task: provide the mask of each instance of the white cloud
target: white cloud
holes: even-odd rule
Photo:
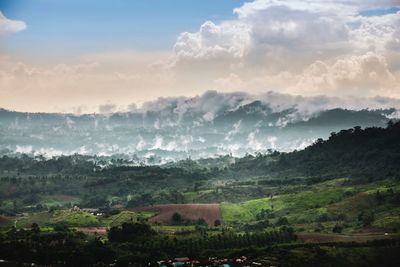
[[[211,59],[221,57],[226,57],[230,56],[239,58],[245,55],[249,42],[249,29],[246,24],[228,22],[217,25],[210,21],[207,21],[201,26],[199,31],[195,33],[191,33],[187,32],[181,33],[174,47],[175,52],[180,61],[189,58],[193,58],[203,60]]]
[[[270,149],[275,149],[277,148],[276,143],[278,140],[279,139],[275,136],[269,136],[267,139],[268,143],[269,141]]]
[[[229,111],[236,110],[242,106],[258,100],[267,105],[275,112],[280,112],[284,110],[295,108],[297,112],[291,113],[284,117],[281,117],[275,126],[284,126],[288,123],[302,120],[306,120],[323,110],[340,108],[356,110],[369,109],[393,108],[400,109],[400,99],[377,96],[367,97],[341,96],[342,97],[323,95],[307,96],[277,93],[272,91],[259,94],[250,94],[242,92],[230,93],[219,93],[215,91],[209,91],[201,95],[193,97],[164,98],[144,104],[143,107],[137,109],[137,112],[141,112],[144,114],[149,111],[157,112],[160,116],[164,116],[170,120],[169,122],[179,126],[179,120],[185,117],[189,117],[194,124],[198,118],[210,117],[207,121],[211,122],[216,117]],[[243,122],[237,121],[232,125],[232,129],[225,134],[226,140],[232,140],[235,135],[243,128]]]
[[[352,45],[355,49],[355,51],[372,51],[380,53],[385,53],[391,43],[397,39],[397,32],[400,25],[400,12],[393,14],[389,14],[382,16],[374,16],[366,17],[358,16],[354,18],[352,22],[353,28],[350,32],[351,36],[350,40]]]
[[[160,112],[160,114],[166,118],[174,118],[181,121],[185,116],[189,116],[192,114],[197,115],[201,114],[202,121],[211,121],[220,111],[236,108],[239,104],[244,103],[249,99],[249,95],[243,92],[227,93],[221,93],[211,90],[202,94],[190,98],[188,97],[168,97],[170,98],[161,97],[154,101],[145,102],[140,109],[143,112],[151,111],[156,112]]]
[[[265,149],[265,144],[258,139],[260,138],[257,138],[257,133],[258,135],[259,131],[258,129],[254,131],[249,133],[247,137],[247,148],[253,151],[261,151]]]
[[[232,130],[228,132],[224,139],[226,141],[231,141],[232,137],[239,133],[242,121],[240,120],[238,121],[237,122],[233,124]]]
[[[395,95],[400,89],[399,83],[400,81],[389,69],[385,57],[375,54],[372,51],[360,56],[351,56],[339,59],[331,65],[320,61],[317,61],[309,66],[300,77],[295,87],[301,92],[308,90],[315,94],[320,92],[320,88],[325,88],[325,93],[335,94],[340,93],[346,95],[346,90],[352,93],[357,92],[361,95],[381,95],[389,93]]]
[[[182,33],[175,44],[175,50],[177,62],[191,59],[201,61],[213,59],[224,60],[247,60],[257,61],[264,59],[264,63],[268,63],[268,54],[280,49],[287,49],[299,51],[315,52],[308,49],[318,47],[319,50],[330,50],[341,49],[348,41],[350,29],[346,24],[346,17],[336,13],[340,9],[338,4],[329,4],[316,1],[305,3],[297,1],[271,1],[257,0],[251,3],[247,3],[234,11],[238,18],[216,24],[210,21],[205,22],[200,28],[198,32],[192,33]]]
[[[249,90],[256,91],[275,90],[293,93],[331,93],[336,90],[355,95],[361,93],[368,95],[376,89],[376,94],[399,96],[394,84],[399,80],[400,38],[400,13],[368,17],[360,15],[363,10],[399,6],[398,1],[332,1],[312,0],[306,1],[256,0],[235,9],[236,18],[218,23],[207,21],[200,28],[198,32],[182,33],[175,44],[174,68],[179,74],[183,69],[186,76],[189,72],[198,73],[200,84],[207,78],[211,80],[213,88],[224,90]]]
[[[19,110],[50,111],[73,111],[98,112],[100,104],[110,101],[118,105],[117,111],[127,110],[138,111],[137,105],[147,102],[141,109],[162,110],[181,119],[189,112],[202,113],[202,117],[194,123],[200,124],[213,119],[219,110],[232,107],[244,100],[243,93],[221,94],[215,91],[231,92],[244,91],[254,95],[270,91],[291,94],[345,96],[373,96],[400,97],[400,13],[366,17],[361,15],[364,10],[399,6],[399,1],[345,0],[286,0],[254,0],[234,9],[234,19],[219,21],[205,21],[196,32],[184,32],[180,34],[171,52],[120,51],[86,55],[55,65],[39,65],[0,56],[0,106]],[[0,13],[0,32],[4,31],[4,23],[15,22],[6,18]],[[157,124],[173,124],[165,119]],[[189,103],[187,97],[175,97],[183,95],[194,98]],[[145,102],[163,96],[155,101]],[[82,109],[82,104],[88,108]]]
[[[154,144],[152,148],[150,149],[162,149],[163,147],[164,140],[162,136],[161,135],[157,135],[154,139]]]
[[[138,137],[139,141],[136,146],[136,150],[140,150],[139,151],[144,149],[146,145],[146,142],[144,138],[139,134]]]
[[[21,31],[26,29],[26,27],[27,27],[25,22],[16,20],[12,20],[5,17],[3,13],[0,10],[0,35],[8,33],[12,33]]]
[[[244,88],[245,87],[245,83],[238,75],[234,73],[230,73],[228,76],[216,79],[213,81],[215,87],[221,90],[239,90]]]

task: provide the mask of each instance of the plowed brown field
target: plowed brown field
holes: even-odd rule
[[[0,224],[11,224],[12,222],[13,221],[9,218],[5,216],[0,216]]]

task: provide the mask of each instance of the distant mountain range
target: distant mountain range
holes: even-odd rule
[[[0,149],[2,154],[13,153],[30,153],[38,155],[51,156],[63,154],[75,154],[105,155],[122,154],[147,159],[148,163],[160,163],[170,160],[206,157],[231,153],[235,156],[242,156],[247,153],[264,152],[268,150],[290,151],[304,148],[318,138],[326,138],[332,132],[356,126],[366,127],[373,126],[384,126],[398,111],[393,108],[374,110],[323,109],[307,112],[295,105],[283,108],[277,108],[264,101],[258,100],[250,101],[244,98],[238,98],[234,101],[219,98],[222,107],[215,108],[216,104],[209,101],[198,106],[199,99],[183,99],[163,101],[164,105],[159,104],[123,113],[78,115],[51,113],[24,113],[0,109]]]

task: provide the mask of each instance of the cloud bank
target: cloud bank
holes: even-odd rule
[[[270,92],[255,95],[242,92],[226,93],[207,91],[206,93],[193,97],[176,97],[162,98],[149,102],[128,112],[113,113],[118,107],[110,102],[99,107],[103,114],[78,115],[68,114],[18,113],[0,110],[0,123],[5,136],[0,141],[0,150],[7,149],[21,153],[43,154],[49,156],[78,153],[103,155],[122,154],[148,158],[177,159],[207,157],[231,153],[236,156],[242,156],[246,153],[267,152],[269,148],[284,151],[304,148],[318,138],[327,138],[331,132],[354,127],[358,125],[363,127],[376,126],[385,126],[388,120],[400,118],[400,100],[391,98],[377,97],[370,98],[318,96],[308,97]],[[377,108],[380,110],[364,110]],[[335,109],[346,108],[351,110]]]
[[[256,94],[252,94],[244,92],[239,92],[225,93],[214,91],[208,91],[200,95],[193,97],[172,97],[166,98],[162,97],[152,101],[146,102],[134,111],[144,114],[149,113],[155,113],[160,114],[166,118],[177,120],[194,115],[197,117],[201,117],[203,122],[211,121],[216,117],[227,112],[235,111],[242,107],[255,101],[259,101],[270,108],[272,112],[281,112],[290,109],[295,109],[293,120],[306,120],[322,111],[339,108],[353,110],[361,110],[368,109],[372,110],[379,109],[400,109],[400,99],[380,96],[370,97],[343,96],[339,97],[323,95],[309,96],[295,95],[280,93],[272,91]],[[242,122],[238,121],[233,128],[231,135],[240,128]]]
[[[302,1],[256,0],[235,9],[236,18],[218,23],[207,21],[200,28],[198,32],[185,32],[180,35],[175,45],[175,54],[173,66],[178,69],[194,69],[200,73],[211,72],[225,76],[214,79],[215,85],[227,89],[231,88],[242,89],[246,88],[279,90],[293,93],[314,94],[323,93],[335,95],[344,94],[372,95],[377,94],[399,96],[399,37],[400,19],[399,12],[377,16],[362,16],[362,11],[366,9],[392,7],[400,4],[395,1]],[[226,69],[221,69],[220,65],[225,65]],[[206,64],[209,68],[203,71]]]

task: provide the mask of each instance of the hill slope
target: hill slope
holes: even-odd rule
[[[360,177],[365,177],[370,180],[374,180],[386,178],[400,178],[400,122],[395,123],[390,123],[387,128],[381,128],[375,127],[363,129],[356,127],[336,133],[332,133],[328,140],[319,139],[312,145],[303,150],[290,153],[282,153],[276,152],[269,155],[249,156],[241,159],[231,166],[231,171],[237,171],[246,170],[254,174],[263,175],[275,175],[281,177],[339,177],[343,176]]]

